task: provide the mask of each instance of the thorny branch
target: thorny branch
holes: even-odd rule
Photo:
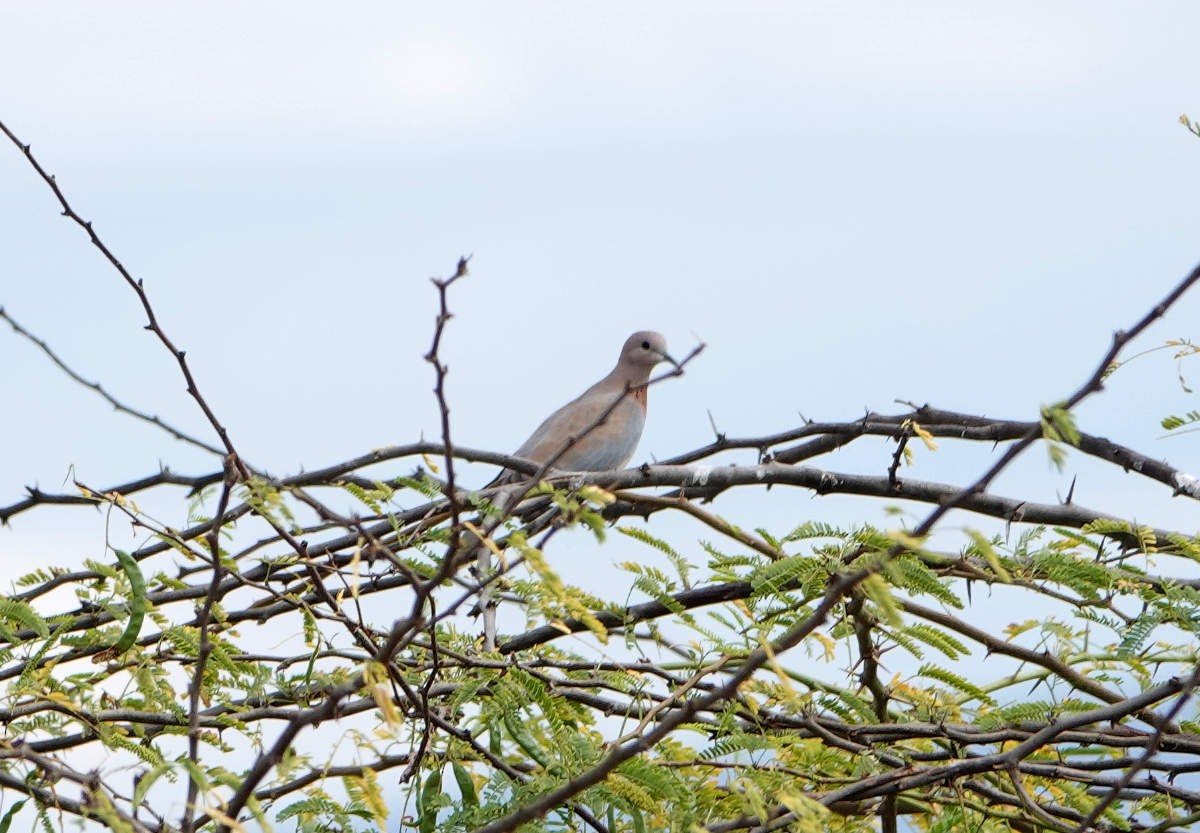
[[[147,319],[146,329],[152,332],[175,359],[186,382],[186,389],[195,401],[214,430],[220,438],[226,454],[237,455],[225,429],[199,390],[186,359],[185,351],[177,347],[160,325],[141,280],[134,278],[96,233],[90,221],[85,220],[73,209],[54,177],[45,170],[32,153],[30,145],[23,142],[1,121],[0,129],[21,151],[29,163],[48,186],[61,207],[62,214],[84,230],[90,241],[137,295]]]
[[[469,256],[459,258],[454,274],[445,279],[433,279],[433,284],[437,288],[440,307],[434,330],[433,342],[425,357],[426,361],[433,365],[436,377],[435,394],[439,409],[446,480],[443,492],[447,499],[452,521],[450,535],[450,551],[457,551],[457,539],[459,535],[461,506],[456,490],[454,446],[451,437],[450,411],[446,390],[446,378],[448,370],[438,354],[446,326],[452,316],[448,306],[448,290],[455,283],[468,275]]]
[[[221,582],[225,572],[222,562],[222,557],[219,526],[215,526],[206,538],[210,559],[211,577],[207,596],[197,611],[197,628],[199,641],[196,660],[191,670],[192,676],[188,690],[189,715],[188,754],[191,760],[200,760],[200,731],[199,722],[201,697],[204,689],[204,676],[213,649],[209,629],[213,608],[219,599]],[[234,461],[232,454],[227,461],[226,476],[217,505],[217,517],[223,516],[227,510],[236,476]],[[192,811],[196,807],[199,794],[199,785],[196,779],[190,779],[181,829],[182,833],[192,833]]]

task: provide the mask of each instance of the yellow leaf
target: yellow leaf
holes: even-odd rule
[[[578,494],[590,503],[600,506],[606,506],[615,502],[616,498],[614,494],[596,485],[585,485],[579,489]]]
[[[933,451],[938,451],[938,446],[932,434],[927,430],[922,427],[916,422],[912,421],[910,426],[915,435],[920,438],[928,450]]]
[[[396,727],[400,725],[400,717],[391,696],[390,687],[384,683],[379,683],[371,687],[371,694],[385,721],[391,727]]]
[[[378,783],[377,773],[372,768],[363,768],[361,780],[362,792],[361,797],[368,808],[371,812],[381,831],[386,831],[385,823],[389,814],[388,807]]]
[[[592,633],[594,633],[602,644],[607,644],[608,640],[608,630],[600,620],[590,611],[583,607],[578,613],[578,617]]]
[[[913,536],[902,530],[889,530],[884,533],[889,539],[907,549],[914,551],[919,551],[923,545],[925,539]]]
[[[216,807],[207,805],[202,808],[202,812],[213,819],[222,823],[237,833],[246,833],[246,829],[244,825],[226,814]]]
[[[79,707],[64,693],[60,691],[49,691],[44,696],[48,699],[62,705],[73,712],[78,713]]]
[[[501,556],[501,551],[497,544],[489,537],[485,535],[475,524],[469,521],[464,521],[462,525],[487,547],[494,555]]]
[[[831,661],[835,658],[835,654],[837,643],[828,635],[821,632],[812,632],[811,638],[816,639],[822,646],[822,656],[825,661]]]
[[[350,591],[353,598],[357,600],[359,597],[361,554],[362,548],[360,544],[353,549],[351,560],[348,565],[350,569],[351,573]]]
[[[819,802],[801,793],[788,791],[782,791],[777,796],[778,800],[802,821],[819,819],[829,815],[831,811]]]
[[[775,672],[781,687],[785,693],[783,700],[793,705],[797,705],[801,702],[789,677],[779,663],[775,654],[769,642],[763,641],[762,646],[767,655],[770,665]],[[745,698],[749,700],[752,698]]]

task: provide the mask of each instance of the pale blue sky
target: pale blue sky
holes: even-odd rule
[[[1200,259],[1199,144],[1176,121],[1183,111],[1200,117],[1196,40],[1200,10],[1194,3],[908,3],[765,2],[354,4],[292,2],[185,5],[67,2],[0,7],[0,116],[25,140],[147,289],[169,334],[187,351],[201,387],[250,461],[278,473],[320,466],[379,446],[437,435],[428,348],[436,300],[427,277],[449,272],[460,254],[474,253],[471,278],[455,287],[445,351],[457,440],[510,451],[545,414],[606,372],[629,331],[651,326],[683,354],[698,336],[710,345],[685,376],[653,391],[649,423],[637,460],[670,456],[709,440],[708,409],[731,435],[774,433],[808,418],[850,419],[900,398],[1014,418],[1035,418],[1039,404],[1067,393],[1092,369],[1113,328],[1129,323]],[[67,221],[15,149],[0,149],[0,228],[5,252],[0,305],[119,397],[203,435],[205,426],[167,353],[144,331],[136,299]],[[0,431],[0,504],[17,499],[25,482],[57,489],[70,472],[97,486],[147,474],[160,460],[186,473],[211,470],[212,461],[120,415],[52,369],[27,343],[0,331],[5,431]],[[1188,466],[1196,440],[1158,441],[1158,417],[1195,408],[1164,356],[1115,379],[1110,394],[1081,413],[1084,427]],[[1077,500],[1159,524],[1194,528],[1195,506],[1123,475],[1095,476],[1078,487]],[[47,512],[0,531],[0,554],[62,563],[73,513]],[[787,529],[804,513],[879,519],[879,506],[789,494],[775,499],[766,521]],[[1050,477],[1040,452],[1007,482],[1047,500],[1080,468]],[[957,455],[948,447],[912,475],[965,479],[991,450]],[[830,468],[885,470],[891,448],[882,442],[826,462]],[[1196,298],[1151,332],[1147,344],[1195,334]],[[735,514],[763,496],[749,495],[717,505]],[[100,553],[93,527],[78,539]]]

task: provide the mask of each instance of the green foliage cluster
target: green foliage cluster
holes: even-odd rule
[[[326,831],[415,829],[422,833],[477,830],[582,777],[688,702],[719,687],[747,658],[813,617],[834,576],[857,564],[869,573],[789,655],[775,655],[726,699],[692,715],[667,737],[524,826],[528,831],[578,829],[590,819],[606,830],[687,831],[761,825],[785,816],[792,830],[872,831],[883,799],[922,830],[1008,831],[1029,817],[1003,754],[1014,743],[1068,715],[1085,715],[1194,667],[1200,627],[1200,590],[1150,572],[1157,560],[1200,558],[1200,542],[1182,535],[1160,542],[1149,528],[1101,518],[1078,529],[1032,526],[1009,538],[966,529],[958,551],[941,550],[900,531],[806,520],[785,531],[754,530],[762,549],[741,547],[745,532],[702,542],[689,554],[636,520],[616,525],[633,555],[621,564],[634,605],[564,582],[542,546],[511,521],[500,603],[521,611],[529,632],[545,635],[523,650],[485,653],[468,618],[450,577],[422,605],[423,619],[385,666],[372,656],[419,583],[438,576],[447,536],[444,524],[411,524],[400,507],[435,496],[431,479],[339,487],[370,514],[395,557],[372,558],[365,538],[307,562],[277,547],[222,551],[217,583],[227,587],[207,609],[210,624],[203,639],[195,617],[215,573],[202,541],[158,524],[122,497],[95,496],[148,530],[139,564],[123,551],[79,569],[31,572],[0,605],[0,709],[11,754],[0,757],[0,786],[23,793],[48,831],[66,806],[118,830],[138,830],[128,819],[155,814],[190,783],[201,800],[194,812],[210,829],[228,821],[224,809],[264,755],[270,769],[244,805],[254,826]],[[1052,737],[1016,767],[1023,792],[1082,817],[1096,803],[1099,778],[1123,752],[1103,726],[1084,723],[1079,731]],[[1130,818],[1166,822],[1182,812],[1170,791],[1122,797],[1102,814],[1113,830],[1134,830]],[[1010,620],[1003,635],[984,639],[970,617],[985,593],[1055,613]],[[549,491],[543,497],[585,535],[604,537],[603,496]],[[100,748],[137,772],[133,790],[99,789],[76,758]],[[239,496],[257,514],[306,533],[286,492],[259,482]],[[998,762],[971,774],[891,787],[897,773],[989,758]],[[333,745],[290,743],[271,751],[282,729],[338,725]],[[1171,730],[1171,742],[1200,751],[1200,738],[1186,722]],[[244,520],[225,524],[227,544],[239,539]],[[858,797],[855,787],[875,780],[881,788]],[[315,716],[335,696],[339,707],[324,719]],[[186,694],[194,684],[199,708],[190,710]],[[166,817],[148,829],[177,829]],[[261,626],[286,637],[264,641]]]

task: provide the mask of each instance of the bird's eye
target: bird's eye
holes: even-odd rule
[[[650,343],[647,341],[643,341],[641,344],[642,349],[650,349]]]

